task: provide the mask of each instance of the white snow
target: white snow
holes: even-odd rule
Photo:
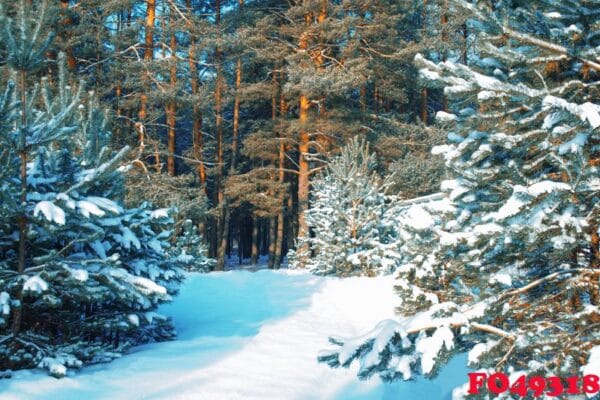
[[[105,215],[105,212],[99,208],[96,204],[85,200],[81,200],[83,201],[77,201],[77,206],[79,210],[79,211],[84,217],[88,218],[90,215],[101,216]]]
[[[468,356],[468,363],[471,364],[477,363],[482,355],[488,352],[500,342],[493,340],[489,340],[489,341],[482,343],[477,344],[469,351]]]
[[[122,207],[118,205],[118,204],[111,200],[106,198],[93,196],[90,196],[85,199],[88,203],[91,203],[104,210],[117,214],[121,213],[123,211]]]
[[[417,204],[409,207],[403,214],[401,219],[404,224],[417,230],[422,230],[430,228],[434,226],[435,222],[433,218],[422,206]]]
[[[316,399],[363,400],[388,398],[401,399],[449,399],[452,388],[466,382],[466,356],[455,357],[434,382],[419,378],[415,381],[385,384],[378,378],[360,382],[356,376],[357,364],[348,369],[334,369],[317,362],[317,353],[328,345],[327,337],[338,334],[355,336],[369,329],[382,319],[394,318],[394,309],[399,299],[393,291],[394,279],[390,276],[371,278],[327,278],[296,271],[233,271],[225,273],[192,274],[173,303],[161,308],[158,312],[172,317],[178,332],[178,340],[137,347],[132,353],[110,363],[85,368],[74,375],[57,380],[40,371],[17,371],[12,379],[0,380],[0,391],[3,400],[147,399],[268,400],[307,400]],[[436,338],[446,345],[447,332],[441,331]],[[399,360],[398,367],[401,371],[410,360]],[[145,319],[154,317],[146,313]]]
[[[550,193],[554,191],[567,191],[571,190],[571,186],[565,183],[559,182],[550,181],[546,180],[533,184],[528,187],[528,193],[535,197],[539,196],[545,193]]]
[[[26,292],[30,291],[33,292],[40,293],[47,290],[48,288],[48,284],[43,279],[36,275],[27,279],[25,283],[24,282],[23,291]]]
[[[168,218],[170,209],[168,208],[160,208],[162,209],[157,209],[152,211],[151,214],[151,218],[156,219],[164,218]]]
[[[83,269],[70,269],[70,272],[73,278],[79,281],[83,282],[88,280],[89,276],[89,272]]]
[[[595,129],[600,126],[600,106],[594,103],[588,102],[581,104],[571,103],[561,98],[553,96],[546,96],[543,101],[543,108],[549,108],[553,107],[562,109],[578,117],[583,121],[587,121],[593,129]]]
[[[436,114],[436,120],[439,122],[452,122],[457,120],[457,116],[455,114],[449,113],[442,111],[438,111]]]
[[[8,315],[10,312],[10,296],[8,293],[3,291],[4,292],[0,292],[0,307],[3,315]]]
[[[497,220],[503,220],[519,213],[522,207],[527,204],[519,199],[513,194],[499,210],[495,213],[493,217]]]
[[[129,322],[133,325],[135,326],[139,326],[140,322],[138,315],[134,314],[129,314],[127,317]]]
[[[416,351],[421,354],[421,368],[423,372],[427,374],[431,372],[435,364],[435,360],[442,349],[451,350],[454,346],[454,336],[450,328],[443,326],[435,330],[432,336],[423,336],[418,339],[415,344]]]
[[[34,209],[34,216],[37,217],[41,213],[48,221],[56,223],[60,225],[64,225],[66,220],[64,211],[59,207],[55,205],[49,201],[42,201],[37,203]]]
[[[600,346],[596,346],[591,349],[589,358],[587,364],[581,368],[582,373],[583,375],[592,374],[596,375],[600,374]]]

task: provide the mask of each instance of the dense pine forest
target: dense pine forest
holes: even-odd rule
[[[434,376],[456,354],[468,353],[469,368],[561,377],[597,373],[600,356],[600,237],[598,229],[599,143],[600,3],[596,0],[418,0],[19,0],[0,3],[0,378],[19,368],[43,368],[60,378],[71,368],[113,360],[137,344],[176,338],[171,319],[155,310],[175,297],[186,275],[243,268],[295,269],[340,277],[393,275],[399,302],[396,320],[387,320],[357,339],[331,337],[332,347],[312,357],[333,367],[348,367],[358,360],[360,379],[378,375],[385,381]]]

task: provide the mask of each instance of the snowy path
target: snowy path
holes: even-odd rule
[[[377,378],[364,382],[357,381],[354,370],[332,369],[315,361],[318,351],[327,346],[327,337],[332,334],[354,335],[369,329],[380,320],[391,317],[397,299],[392,290],[393,282],[389,277],[336,279],[284,272],[262,271],[255,273],[236,271],[218,274],[192,275],[174,302],[162,308],[162,312],[173,317],[179,333],[178,341],[141,346],[132,353],[112,363],[87,368],[72,377],[56,380],[36,371],[23,371],[16,373],[13,379],[0,381],[0,399],[12,400],[39,399],[165,399],[249,400],[372,399],[448,399],[452,387],[461,383],[466,376],[461,368],[450,367],[434,382],[422,381],[406,383],[382,384]]]

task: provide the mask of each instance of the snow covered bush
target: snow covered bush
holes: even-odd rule
[[[92,94],[85,105],[80,85],[76,88],[67,85],[63,56],[59,56],[59,70],[56,87],[51,87],[46,79],[30,89],[27,78],[42,65],[50,37],[41,41],[38,34],[44,15],[32,14],[21,4],[15,25],[9,18],[2,17],[2,43],[6,45],[8,63],[18,79],[17,85],[10,82],[0,100],[0,299],[0,370],[38,367],[48,369],[53,376],[64,376],[68,367],[78,368],[85,363],[109,361],[131,345],[145,341],[172,338],[174,331],[168,320],[152,311],[162,302],[170,300],[183,276],[178,252],[172,249],[169,240],[173,223],[169,210],[151,210],[145,203],[133,209],[120,206],[123,196],[122,162],[128,153],[127,146],[115,154],[109,150],[110,133],[107,129],[106,113],[100,112]]]
[[[470,367],[545,376],[580,375],[600,344],[600,330],[595,328],[600,320],[598,210],[600,105],[593,102],[599,94],[596,82],[600,69],[597,63],[600,21],[597,1],[495,3],[493,8],[459,0],[451,1],[454,11],[471,15],[468,28],[476,35],[477,54],[469,55],[470,66],[451,61],[435,63],[418,56],[415,60],[425,84],[442,88],[453,104],[453,113],[440,115],[448,131],[448,144],[433,150],[443,155],[455,178],[441,184],[449,201],[422,206],[401,227],[403,239],[402,251],[408,258],[399,270],[402,320],[385,322],[358,339],[331,339],[336,347],[321,353],[320,359],[334,366],[346,366],[359,359],[361,378],[378,373],[385,379],[408,378],[421,374],[432,377],[454,353],[469,352]],[[454,398],[461,398],[467,394],[458,388]]]
[[[393,226],[384,218],[392,200],[385,193],[390,180],[382,180],[375,171],[376,163],[374,154],[370,153],[368,144],[355,138],[342,150],[341,154],[331,161],[325,172],[312,182],[312,200],[311,205],[305,216],[307,224],[312,232],[310,237],[299,238],[298,248],[308,250],[292,254],[290,263],[292,267],[305,267],[318,274],[335,274],[340,276],[361,275],[372,276],[381,273],[391,272],[394,268],[399,255],[396,250]]]

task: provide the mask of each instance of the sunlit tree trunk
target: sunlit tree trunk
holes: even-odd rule
[[[144,60],[148,62],[153,59],[154,49],[154,40],[153,36],[156,13],[156,0],[147,0],[146,3],[145,38],[144,45]],[[144,123],[147,116],[147,94],[145,93],[146,87],[142,92],[140,99],[140,103],[139,118],[140,122]],[[147,86],[147,81],[144,85]]]
[[[223,183],[223,132],[222,101],[223,72],[222,69],[222,56],[220,48],[216,46],[215,51],[216,77],[215,88],[215,119],[216,141],[217,148],[215,154],[215,190],[216,196],[215,203],[218,208],[218,213],[214,243],[215,249],[215,254],[217,257],[216,271],[224,271],[224,252],[221,256],[221,248],[227,247],[222,245],[222,241],[227,239],[224,234],[225,226],[224,221],[225,213]],[[221,6],[221,0],[216,0],[215,4],[216,10],[215,19],[215,23],[220,36]]]
[[[279,141],[278,168],[278,179],[281,186],[284,186],[285,176],[285,146],[281,129],[283,129],[283,122],[286,117],[288,107],[281,87],[284,81],[284,73],[283,66],[280,73],[279,86],[279,117],[281,122],[281,126],[277,133]],[[280,267],[282,258],[284,233],[284,226],[285,222],[284,217],[285,207],[282,201],[277,217],[277,225],[274,260],[274,268],[278,269]]]
[[[234,175],[237,165],[238,140],[239,132],[240,97],[241,82],[242,80],[242,62],[241,57],[238,56],[236,68],[235,95],[234,102],[233,121],[231,153],[230,168],[230,175]],[[221,196],[222,218],[223,230],[218,250],[217,259],[216,270],[224,270],[225,257],[229,240],[230,218],[231,212],[222,195]],[[239,0],[239,10],[241,11],[244,4],[244,0]]]

